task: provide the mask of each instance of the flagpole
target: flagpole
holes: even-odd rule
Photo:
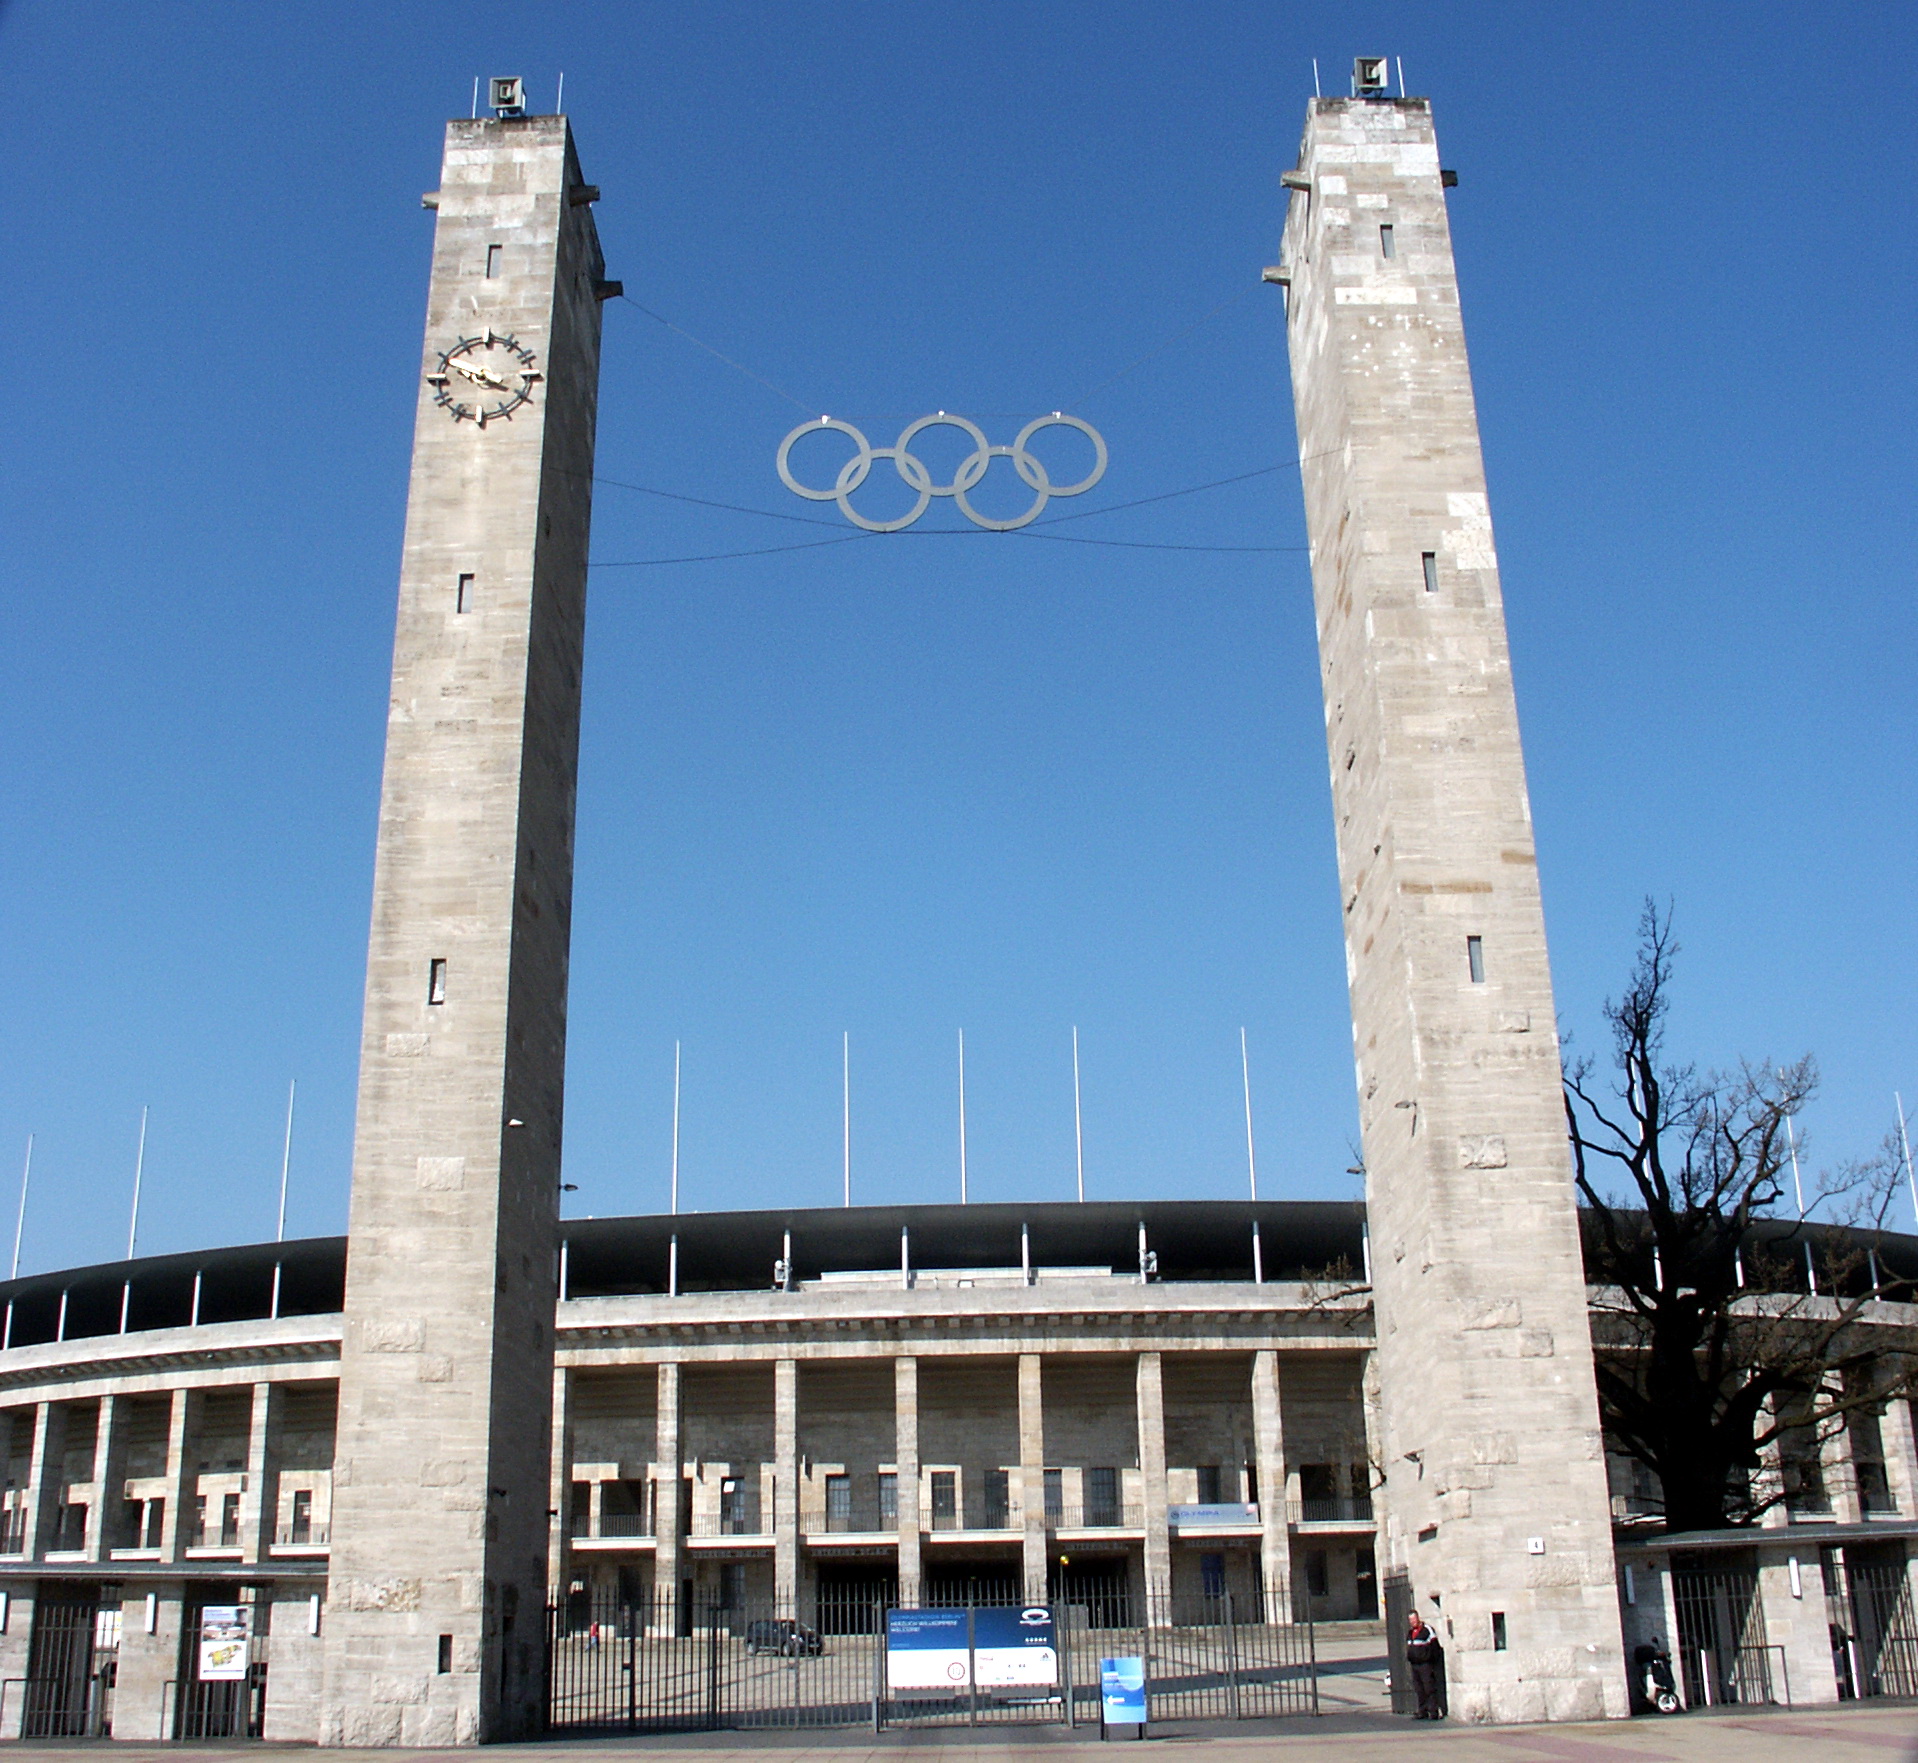
[[[1914,1176],[1913,1164],[1901,1094],[1893,1092],[1898,1115],[1901,1145],[1909,1184],[1913,1199],[1915,1217],[1918,1217],[1918,1176]]]
[[[673,1215],[678,1213],[681,1098],[681,1043],[676,1039],[675,1047],[670,1182],[670,1210]]]
[[[851,1144],[850,1119],[849,1030],[842,1033],[842,1134],[843,1156],[843,1205],[849,1209],[851,1201]]]
[[[1077,1170],[1077,1198],[1082,1204],[1085,1198],[1079,1038],[1076,1024],[1072,1028],[1076,1166]]]
[[[958,1072],[959,1140],[961,1204],[968,1204],[967,1139],[965,1085],[965,1048],[963,1028],[958,1033]]]
[[[141,1119],[134,1180],[127,1257],[130,1262],[134,1258],[137,1239],[137,1225],[143,1173],[144,1151],[147,1133],[148,1108],[143,1106]]]
[[[1242,1068],[1248,1161],[1248,1171],[1251,1200],[1256,1203],[1258,1197],[1257,1188],[1252,1111],[1249,1075],[1249,1060],[1246,1031],[1242,1025],[1241,1034]]]
[[[34,1136],[31,1132],[28,1137],[17,1218],[10,1278],[18,1278],[24,1223],[30,1177],[34,1140]]]
[[[283,1149],[282,1173],[280,1185],[276,1242],[284,1242],[287,1210],[291,1146],[293,1133],[295,1102],[297,1079],[290,1080]]]

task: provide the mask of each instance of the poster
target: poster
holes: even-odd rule
[[[1100,1664],[1102,1720],[1105,1725],[1144,1725],[1148,1719],[1144,1658],[1137,1656],[1103,1659]]]
[[[1058,1660],[1052,1611],[1039,1605],[1019,1608],[891,1610],[887,1619],[887,1678],[890,1689],[965,1689],[978,1688],[1051,1688],[1058,1683]]]
[[[209,1606],[202,1607],[199,1633],[198,1678],[201,1682],[236,1681],[246,1679],[249,1663],[249,1608],[244,1606]]]

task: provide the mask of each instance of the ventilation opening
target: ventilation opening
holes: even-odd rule
[[[500,263],[502,246],[498,244],[489,244],[487,248],[486,267],[486,275],[488,279],[497,278],[500,272]]]
[[[429,984],[427,1001],[429,1005],[442,1005],[446,999],[446,975],[447,963],[444,958],[432,958],[429,964]]]
[[[1425,589],[1429,592],[1436,592],[1438,588],[1438,571],[1436,553],[1426,551],[1422,556],[1422,567]]]
[[[1394,227],[1391,223],[1382,223],[1379,228],[1381,251],[1385,259],[1394,259],[1396,255]]]
[[[1501,1652],[1507,1650],[1506,1616],[1504,1612],[1494,1611],[1491,1617],[1493,1650]]]
[[[473,592],[474,576],[469,573],[462,573],[457,577],[456,598],[456,612],[462,615],[471,609]]]
[[[1485,976],[1482,937],[1475,935],[1466,938],[1469,971],[1471,982],[1475,984],[1484,983]]]
[[[452,1634],[442,1634],[438,1636],[437,1670],[440,1675],[450,1674],[452,1670],[453,1638]]]

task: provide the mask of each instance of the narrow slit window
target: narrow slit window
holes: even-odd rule
[[[1501,1652],[1507,1650],[1506,1616],[1504,1612],[1494,1611],[1491,1618],[1493,1650]]]
[[[446,1000],[446,975],[447,963],[444,958],[431,958],[429,965],[429,981],[427,1001],[429,1005],[442,1005]]]
[[[437,1670],[440,1675],[450,1674],[452,1670],[453,1638],[452,1634],[441,1634],[438,1638],[438,1647]]]
[[[1382,257],[1389,260],[1396,258],[1394,227],[1391,223],[1382,223],[1379,228]]]
[[[488,279],[497,278],[500,272],[500,263],[502,248],[500,244],[488,244],[486,260],[486,275]]]
[[[1426,551],[1422,556],[1422,567],[1425,590],[1429,592],[1436,592],[1438,588],[1438,570],[1436,553]]]
[[[1482,936],[1472,935],[1466,938],[1469,974],[1472,983],[1479,984],[1484,982],[1485,976]]]
[[[456,593],[456,612],[462,614],[470,611],[473,603],[473,592],[474,576],[469,573],[458,574]]]

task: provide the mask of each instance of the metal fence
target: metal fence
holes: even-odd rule
[[[1769,1645],[1757,1572],[1748,1568],[1712,1572],[1679,1568],[1672,1581],[1678,1628],[1677,1648],[1682,1690],[1687,1707],[1790,1702],[1783,1647]]]
[[[888,1601],[835,1599],[828,1621],[799,1622],[772,1605],[704,1603],[689,1609],[669,1595],[658,1600],[573,1599],[548,1611],[548,1725],[556,1733],[770,1727],[913,1726],[1010,1722],[1098,1723],[1101,1658],[1135,1656],[1145,1660],[1150,1718],[1156,1722],[1318,1713],[1316,1639],[1311,1622],[1269,1623],[1234,1597],[1142,1596],[1126,1602],[1149,1620],[1112,1626],[1111,1599],[1052,1604],[1059,1682],[996,1689],[964,1682],[950,1689],[894,1689],[887,1681],[885,1642]],[[988,1599],[944,1602],[930,1596],[918,1609],[988,1608]]]
[[[1834,1668],[1842,1693],[1851,1697],[1918,1697],[1918,1614],[1914,1610],[1908,1567],[1903,1560],[1836,1560],[1829,1552],[1821,1564],[1826,1587],[1827,1616],[1832,1639]]]

